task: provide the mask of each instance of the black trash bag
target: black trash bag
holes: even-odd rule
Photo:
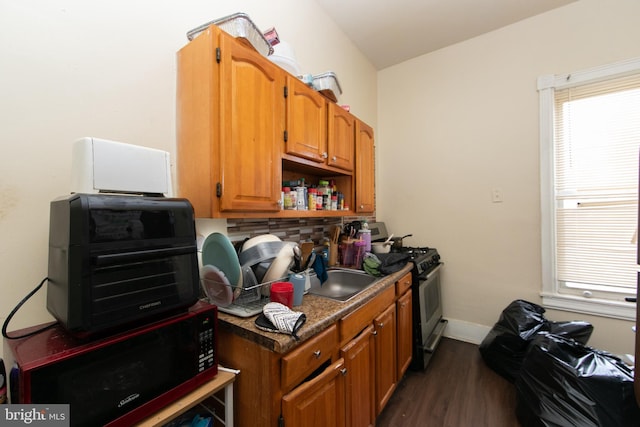
[[[510,382],[515,382],[520,370],[522,363],[531,343],[539,333],[546,333],[551,332],[577,340],[585,345],[593,332],[593,326],[587,322],[578,321],[556,322],[548,321],[544,316],[545,309],[537,304],[520,299],[512,302],[502,312],[498,321],[480,344],[479,349],[485,363],[492,369]]]
[[[536,304],[521,300],[515,300],[502,311],[498,321],[480,344],[479,350],[485,363],[496,372],[511,382],[514,382],[530,343],[537,333],[542,330],[545,324],[544,309]]]
[[[640,410],[635,403],[633,369],[626,365],[618,358],[608,353],[588,347],[574,340],[551,334],[539,334],[531,344],[530,349],[523,362],[521,371],[516,383],[516,415],[523,427],[553,426],[608,427],[640,427]]]
[[[570,338],[582,344],[587,344],[593,331],[593,326],[589,322],[581,321],[569,321],[559,322],[547,321],[547,324],[544,329],[549,333]]]

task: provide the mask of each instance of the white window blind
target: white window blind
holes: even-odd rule
[[[638,151],[640,147],[640,74],[555,91],[555,170],[557,278],[563,292],[595,292],[600,296],[605,296],[603,292],[618,292],[628,294],[636,290],[636,242],[638,179]]]
[[[640,58],[569,74],[539,77],[541,125],[541,199],[542,219],[543,303],[546,307],[628,319],[635,319],[635,305],[624,300],[625,296],[635,296],[638,277],[637,242],[640,130]]]

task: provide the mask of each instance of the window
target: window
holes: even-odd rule
[[[635,304],[626,302],[624,298],[636,295],[637,277],[637,228],[640,134],[640,58],[567,75],[539,77],[541,140],[540,148],[542,225],[543,305],[550,308],[569,310],[630,320],[635,319]]]

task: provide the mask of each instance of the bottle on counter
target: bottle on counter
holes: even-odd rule
[[[359,237],[364,243],[365,252],[371,252],[371,230],[367,228],[364,228],[359,231]],[[363,225],[363,228],[366,223],[366,221]]]

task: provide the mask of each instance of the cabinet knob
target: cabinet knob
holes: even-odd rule
[[[379,328],[383,328],[384,327],[384,323],[379,323],[378,326]]]
[[[346,368],[342,368],[340,371],[340,373],[344,376],[346,376],[347,372],[347,369]]]
[[[323,152],[322,154],[322,158],[326,159],[327,157],[328,159],[328,154],[327,152]]]
[[[372,335],[377,336],[378,333],[377,330],[374,330],[372,333]]]
[[[313,352],[313,354],[316,359],[320,358],[321,354],[321,351],[319,350],[317,350]]]
[[[334,157],[333,155],[332,160],[334,163],[337,159],[337,157],[335,156]]]
[[[364,205],[361,204],[360,207],[362,209],[364,209]]]

